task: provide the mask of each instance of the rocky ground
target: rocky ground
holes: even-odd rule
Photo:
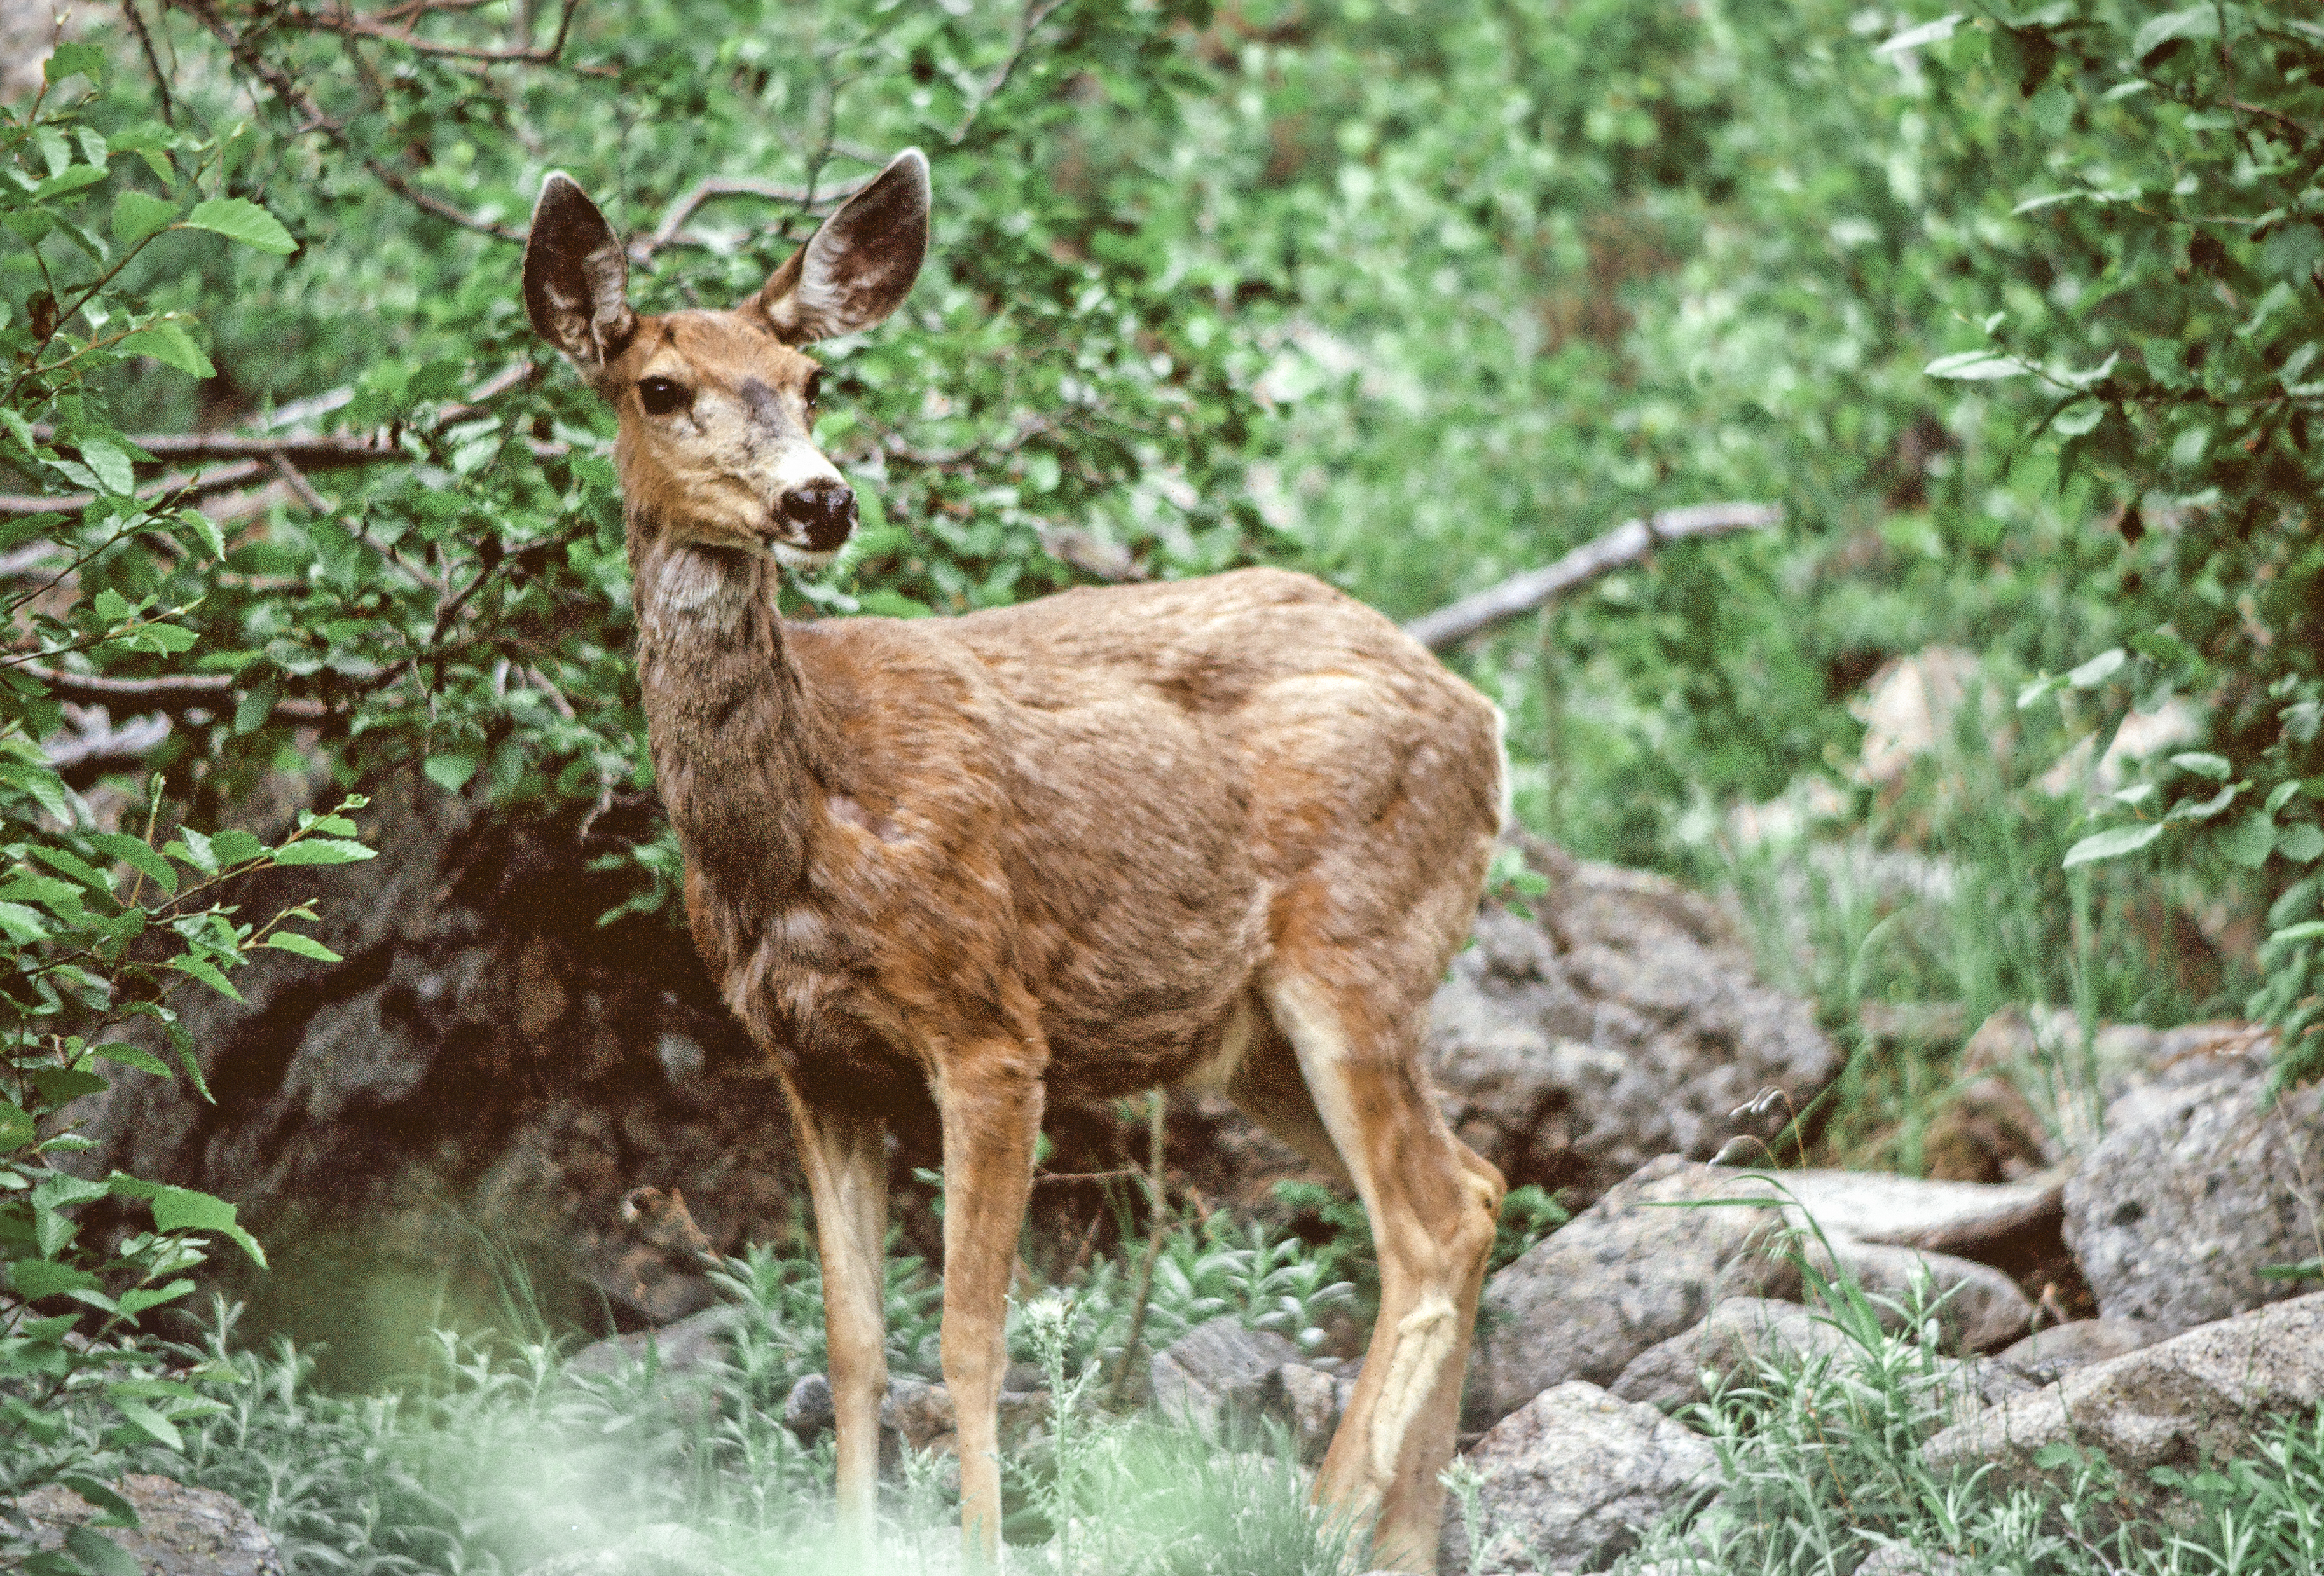
[[[1530,917],[1492,907],[1434,1002],[1427,1055],[1452,1125],[1515,1182],[1554,1186],[1581,1213],[1488,1283],[1462,1438],[1497,1541],[1485,1569],[1604,1570],[1657,1515],[1710,1489],[1715,1460],[1682,1410],[1766,1355],[1828,1353],[1842,1337],[1804,1304],[1812,1284],[1843,1274],[1892,1304],[1941,1294],[1939,1315],[1910,1334],[1936,1345],[1960,1380],[1960,1421],[1927,1444],[1928,1460],[2033,1474],[2035,1452],[2069,1433],[2136,1472],[2232,1449],[2269,1416],[2324,1402],[2324,1296],[2265,1270],[2318,1258],[2324,1132],[2318,1089],[2270,1096],[2265,1037],[2246,1025],[2105,1028],[2084,1051],[2070,1019],[2005,1013],[1970,1037],[1963,1092],[1938,1123],[1938,1178],[1751,1169],[1788,1111],[1805,1109],[1840,1065],[1808,1005],[1759,986],[1731,928],[1713,907],[1659,879],[1589,865],[1536,843],[1526,853],[1552,884]],[[97,1162],[237,1198],[257,1230],[318,1241],[361,1225],[367,1251],[435,1267],[484,1231],[520,1232],[635,1331],[583,1354],[583,1366],[628,1362],[651,1339],[674,1381],[721,1336],[694,1253],[788,1231],[795,1206],[783,1125],[686,949],[645,925],[596,926],[610,889],[571,830],[482,823],[441,800],[406,800],[325,936],[346,962],[270,961],[196,1025],[217,1104],[161,1083],[127,1081],[96,1122]],[[1284,1339],[1222,1323],[1199,1328],[1152,1359],[1155,1404],[1203,1417],[1271,1416],[1318,1456],[1353,1385],[1354,1363],[1307,1357]],[[1259,1206],[1299,1163],[1213,1101],[1175,1099],[1167,1132],[1174,1187],[1207,1201]],[[1118,1167],[1143,1148],[1133,1112],[1060,1111],[1052,1172]],[[941,1447],[952,1427],[942,1386],[899,1382],[883,1415],[899,1442]],[[641,1187],[689,1201],[682,1241],[621,1203]],[[792,1396],[788,1420],[805,1437],[828,1426],[828,1392],[813,1378]],[[894,1151],[899,1184],[934,1151],[908,1120]],[[1047,1397],[1021,1387],[1007,1408],[1012,1430],[1038,1427]],[[1046,1211],[1086,1220],[1093,1203],[1065,1187],[1039,1189]],[[1442,1566],[1468,1569],[1464,1531],[1450,1517]]]

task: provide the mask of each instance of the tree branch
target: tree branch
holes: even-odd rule
[[[245,688],[235,677],[220,675],[170,675],[139,678],[75,673],[29,661],[14,664],[14,670],[38,680],[61,700],[135,714],[154,713],[173,715],[196,711],[220,711],[231,706]],[[299,720],[322,720],[330,711],[320,700],[288,696],[275,703],[275,713]]]
[[[1715,536],[1772,526],[1782,519],[1782,510],[1764,503],[1730,502],[1696,505],[1663,512],[1645,520],[1632,520],[1572,550],[1552,565],[1525,572],[1405,624],[1404,631],[1432,650],[1443,651],[1503,622],[1537,608],[1599,576],[1646,557],[1660,543],[1692,537]]]
[[[685,244],[689,238],[680,235],[685,224],[700,207],[712,201],[740,197],[813,208],[835,207],[860,190],[866,182],[858,182],[825,192],[784,183],[748,178],[713,178],[699,180],[672,203],[652,233],[632,240],[627,252],[632,263],[644,264],[657,251],[674,244]]]

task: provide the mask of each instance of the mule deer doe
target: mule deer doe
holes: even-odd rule
[[[881,323],[908,294],[927,248],[927,164],[905,151],[738,308],[641,317],[627,304],[624,249],[590,199],[562,173],[547,178],[533,215],[523,272],[530,319],[619,413],[615,448],[637,610],[641,679],[659,786],[683,850],[691,933],[724,999],[772,1064],[794,1120],[824,1267],[843,1535],[868,1548],[876,1495],[878,1408],[887,1383],[881,1324],[887,1116],[926,1088],[939,1108],[946,1190],[941,1365],[957,1412],[964,1553],[972,1564],[997,1562],[1001,1516],[996,1424],[1007,1288],[1047,1092],[1104,1098],[1167,1084],[1215,1089],[1358,1192],[1372,1222],[1382,1276],[1382,1311],[1357,1388],[1321,1470],[1318,1498],[1372,1521],[1379,1562],[1431,1571],[1466,1353],[1503,1181],[1444,1127],[1419,1062],[1420,1032],[1433,989],[1470,926],[1504,806],[1498,712],[1379,614],[1305,576],[1256,568],[1179,583],[1077,589],[1009,609],[908,622],[867,617],[787,623],[777,613],[778,567],[825,562],[855,525],[854,495],[811,438],[818,368],[799,346]]]

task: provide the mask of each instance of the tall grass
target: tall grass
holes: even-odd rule
[[[2093,1040],[2101,1021],[2178,1024],[2239,1000],[2240,974],[2190,967],[2180,952],[2195,930],[2176,877],[2124,867],[2062,869],[2063,855],[2084,831],[2081,783],[2054,793],[2038,781],[2058,751],[2028,721],[1997,722],[1997,705],[1971,694],[1932,750],[1883,794],[1863,788],[1843,810],[1773,837],[1746,838],[1724,828],[1700,840],[1697,877],[1727,892],[1768,982],[1813,1000],[1848,1057],[1842,1074],[1822,1098],[1825,1150],[1834,1159],[1919,1173],[1926,1128],[1957,1087],[1965,1034],[2006,1006],[2046,1005],[2072,1010],[2077,1034],[2038,1037],[2034,1092],[2061,1124],[2089,1132],[2098,1125]],[[1868,1028],[1868,1007],[1944,1008],[1959,1031],[1938,1035],[1876,1033]]]

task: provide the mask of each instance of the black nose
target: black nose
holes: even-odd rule
[[[789,491],[781,499],[781,512],[786,519],[804,528],[809,547],[820,552],[836,548],[846,541],[858,521],[853,492],[842,483],[817,482]]]

